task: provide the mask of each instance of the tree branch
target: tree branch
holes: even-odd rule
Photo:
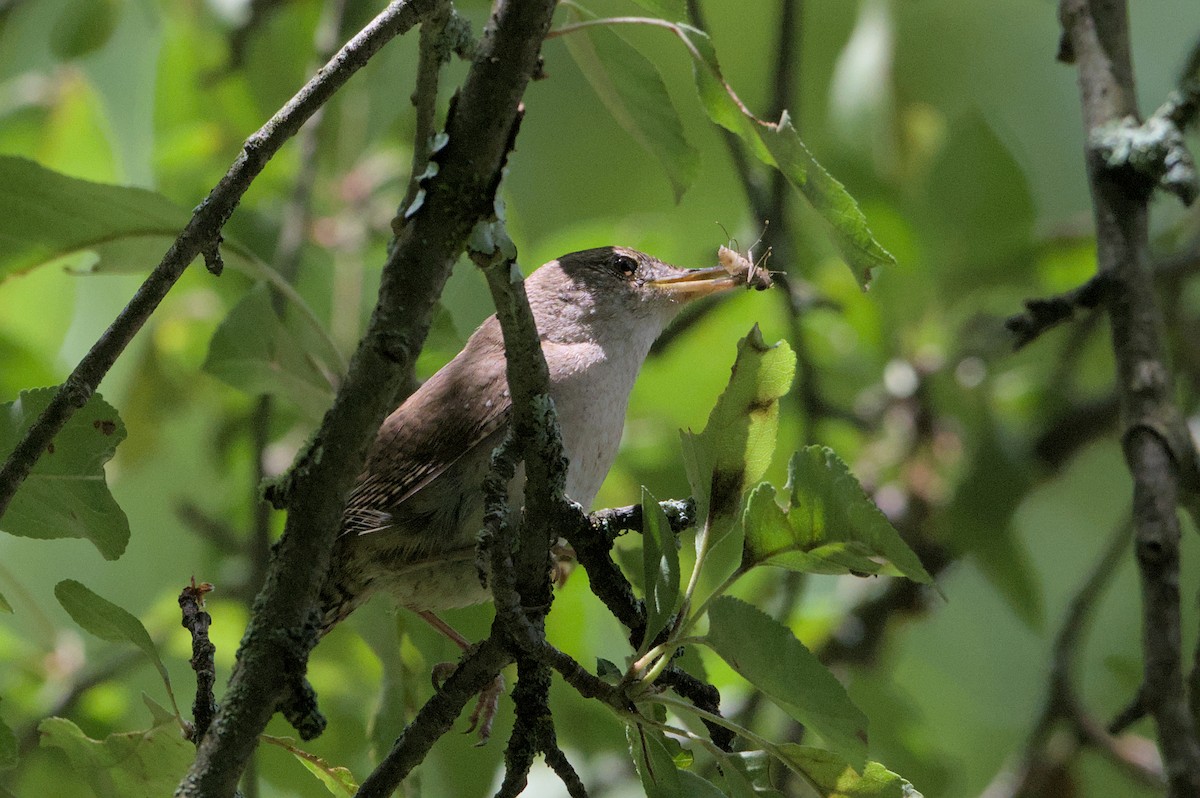
[[[1014,337],[1014,349],[1021,349],[1052,328],[1073,319],[1077,309],[1093,310],[1103,302],[1107,289],[1106,276],[1097,274],[1081,285],[1068,291],[1048,297],[1035,298],[1024,300],[1025,312],[1005,319],[1004,326]]]
[[[1134,484],[1134,517],[1136,550],[1142,584],[1144,675],[1137,703],[1155,718],[1172,797],[1200,795],[1200,746],[1185,697],[1181,660],[1179,565],[1180,529],[1176,511],[1182,469],[1194,464],[1193,453],[1179,450],[1174,431],[1182,423],[1172,399],[1172,375],[1165,361],[1161,339],[1161,317],[1147,256],[1147,208],[1151,187],[1124,168],[1114,169],[1103,151],[1091,145],[1085,153],[1094,206],[1098,252],[1098,271],[1113,285],[1108,302],[1124,425],[1123,446]],[[1125,1],[1121,0],[1062,0],[1060,7],[1066,53],[1077,62],[1084,122],[1091,133],[1137,116]]]
[[[209,638],[208,632],[212,618],[203,608],[205,595],[213,586],[206,583],[196,584],[193,577],[192,583],[181,591],[178,600],[182,616],[180,624],[190,632],[192,639],[192,655],[190,663],[196,675],[196,691],[192,708],[194,725],[190,730],[190,739],[198,744],[206,732],[216,711],[216,704],[213,692],[215,681],[215,666],[214,659],[216,648]]]
[[[288,506],[288,520],[245,637],[221,710],[180,790],[181,796],[230,795],[242,766],[287,688],[279,680],[280,670],[302,678],[303,663],[317,636],[312,611],[325,574],[345,495],[362,464],[369,441],[390,406],[395,387],[408,377],[428,331],[434,304],[472,226],[492,214],[495,194],[514,131],[520,99],[537,63],[540,46],[555,5],[553,0],[497,0],[476,61],[469,71],[447,123],[447,145],[437,152],[438,174],[424,182],[424,202],[406,212],[406,220],[383,268],[379,298],[367,331],[352,360],[349,371],[310,448],[299,459],[290,476],[272,492],[273,500]],[[435,697],[443,713],[448,710],[442,689]],[[425,14],[433,7],[425,2],[420,8]]]
[[[425,757],[435,741],[448,731],[468,701],[492,681],[497,673],[513,660],[499,643],[494,622],[491,636],[466,655],[455,670],[407,726],[395,745],[375,770],[360,785],[356,798],[388,798],[396,788]]]
[[[85,405],[115,361],[188,266],[196,257],[213,253],[219,245],[221,231],[248,187],[280,148],[383,44],[408,29],[435,4],[436,0],[396,0],[351,40],[298,92],[271,119],[246,140],[239,155],[225,175],[196,210],[191,219],[161,260],[119,315],[69,375],[35,424],[29,429],[0,469],[0,518],[4,513],[17,489],[75,410]]]

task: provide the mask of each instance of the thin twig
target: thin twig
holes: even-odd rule
[[[498,642],[494,625],[492,635],[467,654],[440,688],[420,710],[398,739],[395,745],[379,765],[360,785],[356,798],[388,798],[396,788],[424,758],[435,741],[449,730],[469,700],[495,679],[495,676],[513,659]]]
[[[1014,335],[1014,349],[1021,349],[1047,331],[1073,318],[1077,309],[1093,310],[1101,304],[1105,298],[1107,284],[1105,276],[1098,274],[1074,289],[1047,297],[1029,299],[1024,302],[1025,312],[1005,319],[1005,327]]]
[[[247,189],[279,149],[385,43],[409,28],[436,0],[396,0],[348,43],[268,121],[246,140],[237,159],[199,207],[159,263],[124,308],[62,384],[37,421],[31,426],[0,469],[0,518],[4,513],[21,483],[74,412],[85,405],[120,354],[194,259],[218,245],[221,231]]]
[[[216,703],[213,691],[215,683],[215,666],[214,659],[216,648],[209,638],[208,631],[212,620],[210,614],[203,609],[205,594],[212,590],[212,585],[205,583],[197,585],[193,577],[192,582],[181,591],[178,600],[182,615],[181,625],[190,631],[192,639],[192,656],[189,662],[196,675],[196,691],[192,708],[193,716],[193,726],[190,730],[190,739],[198,744],[206,732],[216,712]]]
[[[411,206],[421,188],[420,184],[425,175],[434,142],[439,85],[442,69],[449,57],[449,50],[443,43],[448,22],[453,12],[450,4],[443,4],[422,24],[419,41],[418,60],[415,87],[410,99],[416,111],[414,124],[413,145],[409,182],[397,219],[401,221],[404,210]]]

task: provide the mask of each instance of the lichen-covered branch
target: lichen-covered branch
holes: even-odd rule
[[[197,585],[193,579],[192,583],[183,589],[178,599],[182,614],[181,625],[190,631],[192,639],[192,655],[190,663],[196,675],[196,691],[192,708],[194,725],[190,731],[190,739],[197,743],[202,739],[208,728],[216,711],[216,703],[213,692],[215,681],[215,646],[209,638],[208,631],[211,624],[211,616],[203,609],[204,595],[212,589],[211,585],[204,583]]]
[[[1173,379],[1163,351],[1161,315],[1147,253],[1147,206],[1153,186],[1128,168],[1114,167],[1108,148],[1088,146],[1086,161],[1094,206],[1098,254],[1098,271],[1111,285],[1108,302],[1124,427],[1123,446],[1134,484],[1135,547],[1142,585],[1144,676],[1135,706],[1155,719],[1172,797],[1200,795],[1200,745],[1184,692],[1179,588],[1180,528],[1176,512],[1181,480],[1194,468],[1194,454],[1176,433],[1182,424],[1172,396]],[[1059,11],[1064,33],[1062,55],[1077,64],[1084,119],[1093,145],[1096,132],[1138,117],[1130,52],[1127,12],[1125,0],[1062,0]]]
[[[480,46],[480,54],[468,73],[446,125],[446,144],[436,154],[439,174],[424,182],[421,207],[409,210],[383,269],[379,297],[366,333],[351,362],[349,371],[311,446],[273,497],[288,508],[288,519],[250,623],[217,720],[201,746],[197,760],[181,786],[181,796],[230,795],[240,771],[284,693],[279,671],[299,672],[317,633],[311,615],[340,519],[343,500],[364,459],[367,445],[390,406],[395,386],[407,379],[428,331],[434,305],[473,225],[493,213],[494,198],[518,115],[519,101],[537,65],[539,50],[555,5],[553,0],[497,0]],[[434,5],[421,3],[422,14]]]

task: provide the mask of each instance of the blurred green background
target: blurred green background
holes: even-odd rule
[[[779,294],[740,293],[704,315],[648,361],[632,401],[622,454],[596,504],[610,507],[638,501],[642,484],[661,497],[687,495],[676,431],[701,426],[727,379],[737,340],[756,322],[768,341],[799,335],[820,404],[786,401],[777,463],[769,478],[782,485],[787,455],[808,440],[834,447],[911,541],[949,562],[938,578],[944,598],[918,593],[919,611],[899,613],[865,661],[832,656],[832,665],[871,721],[871,754],[932,798],[979,795],[1016,758],[1046,695],[1051,642],[1067,602],[1129,510],[1130,492],[1109,404],[1113,371],[1104,320],[1081,320],[1014,354],[1001,322],[1027,298],[1072,288],[1095,270],[1075,70],[1057,63],[1056,4],[1047,0],[807,0],[792,35],[799,52],[788,109],[811,150],[860,202],[878,239],[898,258],[863,294],[828,242],[822,221],[794,196],[782,222],[794,258],[768,261],[812,301],[795,325]],[[214,332],[254,282],[233,268],[219,279],[193,266],[100,387],[129,430],[106,474],[133,532],[124,557],[106,562],[87,541],[0,537],[0,590],[15,612],[0,615],[0,717],[22,744],[20,762],[0,777],[12,795],[92,795],[85,778],[67,774],[61,751],[36,747],[36,723],[62,713],[94,738],[150,725],[141,692],[165,702],[163,686],[146,660],[81,632],[57,604],[53,585],[72,577],[139,616],[158,642],[182,702],[193,683],[175,597],[191,577],[210,582],[220,689],[230,670],[258,572],[250,549],[257,497],[255,422],[267,418],[266,472],[283,471],[321,411],[280,389],[265,417],[258,398],[203,368]],[[0,5],[0,154],[23,156],[69,176],[153,189],[185,209],[197,204],[228,167],[241,145],[311,74],[322,2],[297,0],[271,7],[234,64],[230,37],[249,10],[240,0],[25,0]],[[612,119],[559,38],[544,45],[546,78],[529,85],[524,123],[503,189],[511,232],[526,270],[563,252],[609,244],[631,245],[683,266],[710,266],[728,231],[744,248],[761,234],[721,135],[697,103],[688,55],[666,31],[625,26],[618,32],[659,67],[701,166],[679,204],[662,167]],[[294,283],[346,355],[364,326],[410,160],[415,34],[393,42],[330,103],[318,137],[311,214]],[[310,670],[331,728],[308,749],[363,778],[410,711],[429,695],[428,666],[456,653],[422,623],[377,601],[318,646]],[[64,258],[0,281],[0,402],[62,379],[112,319],[170,242],[149,240],[136,258],[87,273],[87,254]],[[1130,556],[1105,593],[1080,660],[1080,691],[1089,710],[1106,722],[1134,696],[1140,675],[1138,588]],[[885,579],[814,577],[798,584],[775,573],[746,580],[739,592],[787,620],[814,651],[861,650],[846,613],[889,588]],[[759,116],[769,116],[780,18],[776,2],[700,1],[728,81]],[[595,796],[639,795],[620,725],[605,711],[555,688],[560,740]],[[1143,111],[1163,99],[1200,29],[1196,0],[1132,3],[1133,50]],[[504,705],[493,744],[479,750],[461,733],[445,737],[417,772],[419,794],[471,796],[494,792],[511,705]],[[226,233],[270,264],[303,157],[293,142],[273,161],[243,200]],[[559,594],[549,620],[551,639],[584,663],[627,656],[622,630],[593,599],[579,571]],[[419,369],[425,377],[452,356],[490,307],[483,278],[465,261],[454,270]],[[1185,275],[1167,298],[1184,412],[1196,412],[1200,291]],[[261,796],[328,794],[288,753],[265,745],[256,766]],[[1080,796],[1156,795],[1090,752],[1072,763],[1069,779]],[[1152,220],[1156,252],[1170,253],[1198,235],[1200,216],[1158,199]],[[1184,546],[1185,650],[1195,644],[1198,563],[1190,526]],[[734,713],[749,699],[738,679],[714,659],[708,671]],[[449,613],[468,638],[486,633],[490,607]],[[350,0],[343,30],[356,31],[381,5]],[[764,706],[755,721],[768,734],[787,734],[784,715]],[[527,795],[559,795],[562,785],[538,769]],[[616,0],[585,4],[600,15],[645,13]],[[442,107],[466,67],[456,61],[446,70]],[[465,0],[458,7],[481,28],[488,5]],[[1154,737],[1145,720],[1132,733]]]

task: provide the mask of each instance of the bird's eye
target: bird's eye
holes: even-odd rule
[[[613,265],[617,272],[627,278],[631,278],[637,273],[637,264],[632,258],[622,255],[614,257]]]

